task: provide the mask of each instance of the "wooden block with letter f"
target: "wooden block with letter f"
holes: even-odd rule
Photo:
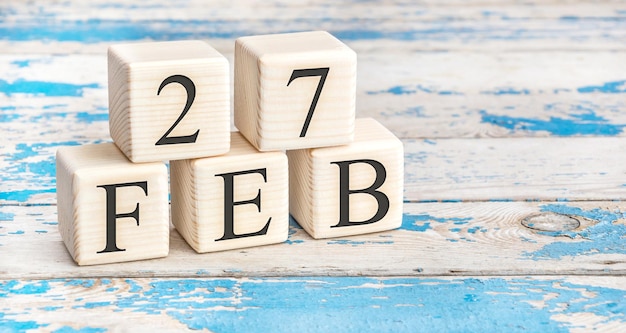
[[[109,107],[110,111],[109,125],[111,138],[132,162],[148,162],[213,156],[225,153],[229,148],[230,128],[230,104],[229,67],[227,59],[206,43],[201,41],[174,41],[112,45],[109,49],[108,56]]]
[[[356,53],[329,33],[321,31],[241,37],[235,42],[234,113],[235,127],[258,149],[263,151],[296,149],[346,144],[353,141],[355,112],[356,84]]]
[[[163,257],[169,253],[169,225],[167,169],[164,163],[158,162],[135,164],[129,161],[113,143],[107,143],[59,148],[56,156],[58,224],[61,236],[70,254],[79,265],[91,265]]]
[[[225,155],[214,157],[173,161],[170,165],[172,222],[178,231],[192,248],[199,253],[218,251],[284,242],[288,236],[288,160],[284,152],[260,152],[237,132],[233,132],[231,138],[231,150]]]
[[[403,146],[401,141],[379,123],[372,119],[357,119],[354,142],[342,146],[292,150],[287,152],[290,166],[290,212],[299,224],[314,238],[326,238],[353,235],[394,229],[401,225],[403,197]]]

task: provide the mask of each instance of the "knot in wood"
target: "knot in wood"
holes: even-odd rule
[[[567,215],[550,212],[535,214],[526,217],[522,219],[521,224],[528,228],[539,231],[548,231],[552,232],[573,230],[580,227],[580,221],[573,217]]]

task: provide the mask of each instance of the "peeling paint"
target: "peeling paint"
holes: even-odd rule
[[[422,92],[420,93],[443,95],[463,95],[462,93],[450,90],[441,89],[434,87],[428,87],[420,85],[413,86],[394,86],[385,90],[373,91],[368,91],[367,94],[370,95],[386,94],[401,95],[411,95]]]
[[[85,89],[89,88],[94,89],[101,88],[97,83],[85,84],[74,84],[59,82],[33,81],[19,79],[10,83],[4,80],[0,79],[0,93],[3,93],[8,96],[16,94],[25,94],[52,97],[60,97],[64,96],[69,97],[82,97]]]
[[[595,86],[587,86],[581,87],[577,89],[579,93],[611,93],[609,94],[618,93],[626,93],[626,80],[617,81],[607,82],[601,85]]]
[[[102,284],[97,281],[85,284],[85,280],[61,280],[17,282],[7,281],[0,284],[0,291],[13,295],[22,288],[29,289],[29,295],[37,297],[43,305],[69,286],[73,286],[78,294],[93,295],[85,299],[76,299],[72,304],[46,310],[60,312],[69,306],[113,313],[129,312],[142,314],[149,317],[166,315],[193,330],[263,332],[317,332],[321,331],[348,332],[379,331],[410,332],[427,328],[429,332],[450,331],[499,331],[506,327],[507,332],[566,332],[575,327],[567,322],[560,321],[558,315],[571,316],[590,314],[598,318],[598,324],[626,324],[626,290],[569,283],[563,279],[501,278],[469,278],[447,279],[425,278],[302,277],[296,278],[206,279],[148,279],[145,288],[135,288],[138,282],[131,280],[116,280],[115,286],[130,291],[121,294],[109,287],[93,290]],[[0,327],[11,330],[22,328],[40,328],[53,324],[48,322],[20,321],[5,309],[0,311]],[[97,328],[84,328],[83,332],[99,332]],[[50,288],[39,288],[46,283]]]
[[[327,241],[328,246],[329,245],[347,245],[354,246],[369,245],[373,244],[378,245],[390,245],[395,243],[392,241],[356,241],[352,240],[338,239],[340,240],[335,240]]]
[[[547,231],[537,232],[541,235],[553,237],[565,237],[570,239],[567,241],[557,241],[544,245],[541,249],[530,252],[525,252],[523,256],[536,260],[559,259],[566,257],[586,256],[604,254],[619,254],[626,255],[626,225],[616,222],[620,219],[625,218],[625,214],[620,211],[610,211],[601,209],[583,210],[580,208],[557,204],[548,204],[541,207],[541,212],[550,212],[572,216],[578,216],[596,222],[582,230]]]
[[[514,131],[547,132],[554,135],[561,136],[591,135],[606,136],[613,136],[621,134],[626,125],[620,124],[614,124],[602,117],[598,116],[594,113],[578,114],[571,114],[572,119],[568,119],[557,117],[551,117],[547,120],[491,114],[483,110],[480,113],[482,122],[505,128]]]
[[[518,89],[510,87],[505,87],[507,88],[498,88],[494,90],[488,91],[482,91],[481,94],[496,95],[496,96],[503,95],[528,95],[530,94],[530,90],[526,89]]]
[[[401,229],[406,230],[422,232],[432,229],[431,222],[435,222],[444,224],[449,223],[453,225],[463,225],[469,223],[472,219],[471,217],[463,218],[456,217],[448,218],[443,218],[432,216],[428,214],[417,214],[419,215],[407,214],[405,213],[403,216],[403,220],[402,224]],[[454,227],[449,230],[455,232],[451,229],[457,229]]]

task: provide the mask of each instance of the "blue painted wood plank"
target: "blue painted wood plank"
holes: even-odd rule
[[[221,279],[54,279],[50,280],[0,281],[0,297],[5,305],[0,306],[0,326],[5,330],[40,329],[53,330],[69,321],[75,330],[98,331],[108,327],[91,326],[88,318],[77,316],[63,320],[60,316],[71,311],[78,313],[89,311],[91,315],[117,322],[137,313],[150,321],[166,316],[190,330],[265,332],[354,332],[377,331],[413,332],[474,331],[536,332],[540,331],[567,332],[573,329],[593,329],[626,325],[626,290],[617,286],[619,278],[611,279],[608,287],[594,281],[592,277],[578,278],[574,283],[567,278],[524,277],[516,278],[368,278],[356,277],[344,278],[312,277],[294,278],[279,278]],[[56,319],[39,320],[42,313],[56,314]],[[132,327],[132,321],[125,322]]]

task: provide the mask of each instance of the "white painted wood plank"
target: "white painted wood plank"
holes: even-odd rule
[[[626,158],[626,143],[622,138],[609,137],[607,138],[527,138],[412,140],[405,140],[405,161],[406,165],[405,200],[416,201],[433,201],[545,200],[549,201],[560,200],[568,201],[591,200],[624,200],[626,196],[626,169],[623,162]]]
[[[626,79],[619,69],[626,60],[626,52],[428,52],[413,51],[403,52],[383,51],[370,53],[357,51],[359,56],[357,115],[375,117],[402,138],[517,137],[573,136],[623,136],[626,122],[624,118]]]
[[[179,4],[155,0],[134,4],[130,4],[122,0],[99,0],[86,3],[50,2],[33,0],[33,4],[46,3],[46,8],[38,8],[32,4],[18,3],[4,3],[2,7],[13,9],[10,13],[20,18],[35,17],[47,13],[51,16],[66,19],[89,17],[104,19],[116,17],[121,20],[130,20],[135,13],[137,20],[149,20],[157,18],[170,18],[191,21],[206,18],[203,14],[207,12],[218,14],[226,21],[235,20],[250,20],[266,18],[273,18],[285,20],[316,18],[325,13],[338,18],[351,18],[355,17],[368,18],[407,19],[413,16],[421,16],[428,20],[449,19],[454,16],[477,19],[491,18],[496,19],[502,16],[512,19],[532,17],[540,19],[561,18],[564,14],[570,16],[583,13],[585,18],[606,18],[620,14],[619,9],[625,5],[616,0],[588,1],[573,0],[561,1],[556,0],[548,1],[537,0],[521,2],[514,0],[487,0],[473,1],[459,0],[391,1],[364,2],[360,1],[344,1],[344,6],[354,10],[337,10],[336,3],[330,0],[300,1],[296,3],[284,1],[248,1],[244,3],[234,3],[222,0],[209,7],[201,0],[187,1],[184,6],[188,11],[164,12],[169,8],[180,8]],[[313,10],[308,17],[302,17],[300,13],[305,10]],[[88,11],[89,8],[97,8],[97,11]],[[423,10],[411,12],[414,8]],[[271,14],[281,14],[276,17]]]
[[[548,163],[555,168],[563,168],[576,173],[592,173],[605,164],[602,159],[620,158],[609,150],[618,139],[593,139],[589,144],[576,148],[577,142],[566,138],[573,136],[623,136],[626,120],[623,82],[617,69],[624,53],[564,53],[555,54],[509,53],[486,54],[469,53],[439,54],[431,53],[399,54],[365,54],[360,61],[358,78],[357,115],[375,117],[398,136],[405,138],[496,137],[532,137],[555,136],[566,137],[560,141],[545,141],[552,153],[538,151],[539,156],[549,157]],[[4,134],[0,164],[7,173],[3,176],[1,200],[11,202],[54,203],[54,187],[53,156],[58,146],[100,142],[109,142],[106,71],[106,58],[104,53],[100,55],[51,56],[47,55],[0,56],[2,75],[0,131]],[[417,142],[407,141],[407,152],[413,151],[414,155],[407,155],[407,199],[415,200],[470,199],[451,190],[452,180],[441,173],[465,177],[465,184],[474,181],[462,172],[473,172],[488,176],[493,164],[490,158],[500,158],[501,149],[483,155],[490,166],[475,165],[483,171],[455,171],[455,162],[425,177],[422,168],[436,167],[437,158],[419,161],[424,153],[437,151],[440,157],[466,159],[452,141],[429,148],[430,141]],[[534,157],[523,159],[528,150],[523,143],[511,148],[498,144],[503,149],[521,153],[505,157],[513,164],[502,164],[499,168],[508,168],[508,184],[519,183],[516,169],[533,170],[532,174],[542,175],[548,172],[533,163]],[[588,194],[591,184],[574,198],[614,199],[619,197],[621,183],[618,174],[606,173],[587,180],[615,183],[597,193]],[[515,191],[521,199],[567,198],[567,191],[550,193],[518,192],[520,185],[515,185]],[[553,155],[561,145],[570,146],[574,157],[581,154],[594,155],[583,165],[572,165],[568,156],[560,154]],[[492,144],[469,140],[464,142],[467,152],[479,151]],[[436,187],[425,191],[440,191],[436,196],[417,194],[418,187],[430,183]],[[485,199],[512,199],[508,192],[500,193],[481,197]],[[597,144],[602,144],[607,156],[594,154]],[[471,71],[462,75],[464,61],[472,62]],[[411,179],[419,178],[421,184],[411,191]],[[544,67],[553,68],[545,72],[546,79],[536,79]],[[389,75],[381,76],[368,68],[380,68]],[[442,68],[438,63],[448,63],[449,69]],[[619,168],[617,161],[609,168]],[[535,177],[526,181],[535,184]],[[414,163],[419,170],[410,169]]]
[[[170,237],[170,254],[167,258],[115,264],[79,267],[72,260],[64,246],[57,230],[56,206],[2,206],[0,227],[0,279],[119,277],[181,277],[284,276],[406,276],[437,275],[479,275],[572,274],[617,275],[626,273],[626,244],[623,239],[626,229],[624,213],[626,204],[622,202],[585,202],[563,203],[515,202],[485,202],[481,203],[406,203],[402,227],[388,232],[323,240],[313,240],[296,224],[292,223],[288,240],[284,243],[247,249],[198,254],[172,229]],[[536,215],[544,216],[543,223]]]
[[[245,35],[322,29],[330,31],[354,40],[392,40],[410,42],[430,49],[505,48],[509,49],[540,48],[597,49],[624,49],[624,4],[619,2],[569,3],[520,3],[484,2],[420,3],[387,1],[375,3],[351,2],[343,4],[340,10],[333,2],[293,4],[286,5],[281,2],[263,2],[240,4],[226,3],[207,6],[202,2],[191,2],[182,7],[176,3],[152,2],[129,4],[122,2],[52,3],[46,1],[39,3],[6,3],[2,8],[9,18],[6,25],[1,25],[7,32],[1,42],[7,45],[24,42],[27,47],[43,48],[45,44],[37,41],[58,41],[71,47],[65,48],[55,44],[53,48],[61,52],[73,52],[90,48],[91,43],[116,40],[164,40],[198,38],[232,39]],[[13,53],[12,48],[1,48]]]
[[[523,138],[475,139],[403,140],[405,152],[405,184],[404,199],[410,201],[431,201],[556,200],[624,200],[626,193],[626,180],[623,176],[626,172],[623,162],[626,158],[626,141],[617,137],[591,137],[587,138]],[[50,142],[19,143],[5,146],[9,153],[0,162],[0,166],[7,171],[0,184],[1,201],[5,203],[56,204],[55,189],[54,153],[59,145],[72,145],[86,143],[82,141],[56,141]]]
[[[626,116],[622,111],[626,106],[623,96],[626,89],[626,82],[619,69],[626,58],[625,52],[517,52],[495,53],[457,52],[450,53],[377,51],[369,52],[357,50],[359,61],[357,77],[357,116],[378,118],[398,136],[407,138],[567,136],[603,136],[624,135]],[[36,133],[58,137],[67,134],[108,137],[108,129],[98,133],[84,124],[107,120],[108,107],[107,94],[106,54],[104,50],[101,54],[93,56],[77,55],[69,57],[28,55],[16,56],[0,56],[0,101],[3,106],[3,120],[0,124],[19,142],[25,141],[20,135]],[[225,54],[230,61],[232,73],[233,54]],[[68,123],[67,118],[79,124]],[[52,140],[44,135],[42,140]]]
[[[626,181],[623,176],[626,171],[622,162],[626,157],[626,145],[621,138],[525,138],[481,139],[404,140],[405,154],[405,201],[440,201],[533,200],[623,200],[626,193],[624,185]],[[56,141],[49,143],[23,143],[5,146],[9,152],[0,164],[8,173],[4,174],[0,186],[1,200],[5,203],[56,204],[55,188],[54,153],[59,145],[76,145],[85,141]]]

